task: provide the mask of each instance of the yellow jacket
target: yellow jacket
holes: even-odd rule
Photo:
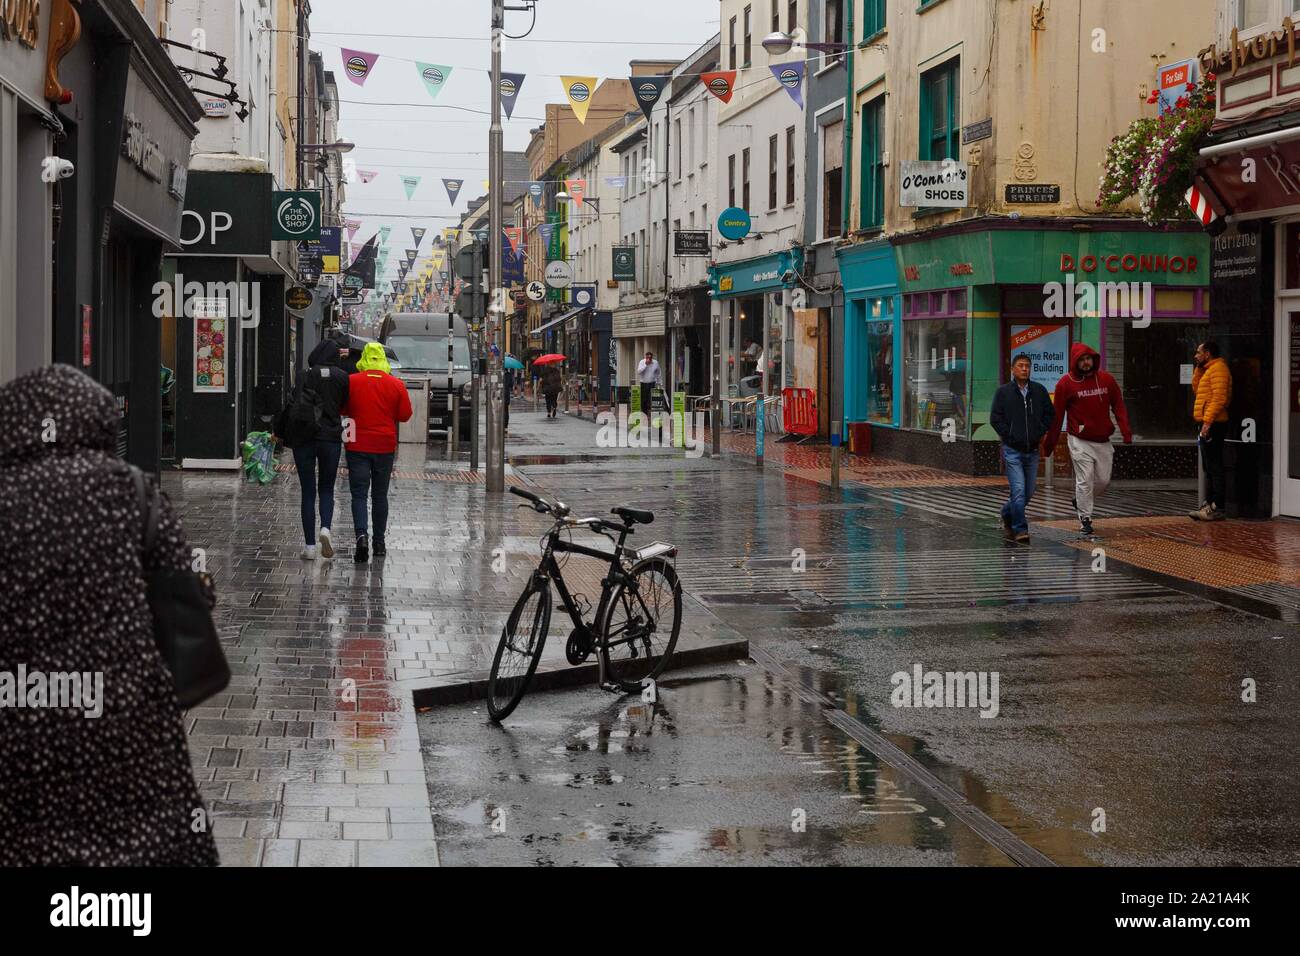
[[[1226,422],[1229,418],[1228,409],[1232,396],[1232,379],[1230,371],[1223,357],[1217,357],[1210,360],[1203,369],[1198,367],[1193,374],[1192,385],[1195,397],[1193,417],[1198,422]]]

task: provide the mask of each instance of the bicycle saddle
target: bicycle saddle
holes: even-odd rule
[[[650,511],[630,508],[623,506],[612,508],[611,513],[616,515],[623,519],[628,525],[638,523],[647,525],[654,522],[654,513]]]

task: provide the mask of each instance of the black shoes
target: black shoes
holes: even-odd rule
[[[354,562],[359,564],[368,562],[369,558],[368,540],[367,535],[364,534],[357,536],[354,554]]]
[[[386,556],[386,544],[385,539],[376,536],[373,546],[373,554],[377,557]]]
[[[1080,533],[1089,536],[1093,535],[1094,531],[1091,518],[1089,517],[1080,518]]]

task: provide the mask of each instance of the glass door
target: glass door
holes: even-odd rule
[[[1300,518],[1300,301],[1292,300],[1283,305],[1279,334],[1281,339],[1277,353],[1282,358],[1280,371],[1281,385],[1279,392],[1278,410],[1280,458],[1280,513]]]

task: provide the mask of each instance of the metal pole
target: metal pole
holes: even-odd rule
[[[504,22],[504,0],[492,0],[492,49],[491,82],[492,119],[489,136],[490,267],[488,323],[486,344],[489,363],[486,422],[487,428],[486,451],[486,489],[489,494],[502,494],[505,490],[501,385],[503,353],[499,347],[494,353],[491,347],[497,343],[502,307],[498,290],[502,287],[503,183],[503,133],[500,91],[502,68],[501,50]]]
[[[723,366],[723,354],[721,338],[723,303],[713,302],[712,344],[714,359],[712,366],[711,435],[711,453],[713,458],[719,458],[721,454],[720,445],[721,423],[721,401],[720,388]]]
[[[306,71],[308,57],[306,35],[306,2],[298,2],[297,30],[299,67],[297,80],[298,88],[298,110],[296,144],[296,188],[300,189],[304,188],[304,153],[303,146],[306,134],[305,113]]]

